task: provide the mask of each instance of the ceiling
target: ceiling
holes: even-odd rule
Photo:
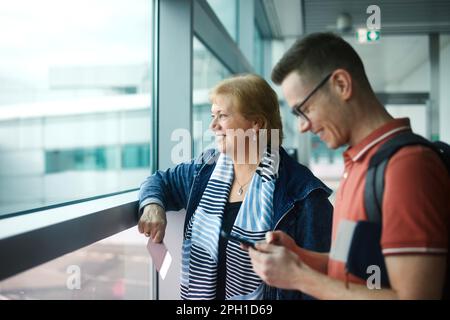
[[[356,41],[355,37],[343,37],[353,46],[360,56],[364,64],[368,78],[375,91],[385,91],[390,88],[394,88],[400,84],[402,80],[407,78],[422,66],[425,65],[423,71],[426,74],[429,70],[428,45],[429,41],[427,36],[423,35],[414,35],[409,36],[382,36],[379,42],[371,44],[361,44]],[[419,88],[411,88],[411,90],[429,91],[429,73],[428,76],[419,80]]]
[[[387,88],[393,87],[421,67],[429,72],[429,43],[428,34],[434,32],[445,34],[445,37],[441,37],[441,48],[449,46],[450,24],[450,0],[384,0],[376,2],[380,8],[381,24],[381,40],[373,44],[359,44],[356,40],[355,30],[359,27],[364,27],[367,19],[371,14],[366,13],[367,7],[375,2],[360,0],[263,0],[267,15],[271,26],[273,38],[284,40],[286,48],[290,46],[295,39],[309,33],[329,31],[338,32],[336,28],[336,20],[339,14],[345,12],[352,16],[353,28],[351,32],[342,35],[355,49],[362,58],[370,81],[376,91],[383,91]],[[429,73],[419,88],[425,91],[429,90]]]
[[[308,34],[314,32],[335,31],[337,17],[344,12],[348,13],[352,18],[354,28],[366,26],[367,18],[372,14],[366,13],[367,7],[375,3],[372,0],[263,0],[272,27],[273,37],[278,38],[298,37],[304,33]],[[380,7],[381,25],[381,33],[386,34],[426,34],[431,32],[450,33],[450,0],[382,0],[375,2]]]

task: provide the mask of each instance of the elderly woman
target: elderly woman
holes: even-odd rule
[[[211,91],[210,98],[212,104],[210,128],[216,135],[217,150],[209,150],[190,163],[184,163],[163,172],[159,171],[146,179],[140,190],[140,212],[139,231],[152,238],[154,242],[161,242],[165,234],[166,220],[165,211],[186,209],[182,256],[181,297],[187,299],[297,299],[302,297],[301,293],[269,287],[254,273],[248,253],[238,245],[220,236],[221,230],[255,241],[264,240],[267,231],[282,230],[291,236],[299,246],[321,252],[329,251],[332,219],[332,207],[328,200],[331,191],[306,168],[292,159],[280,145],[282,138],[282,125],[277,96],[265,80],[255,75],[240,75],[222,81]],[[266,144],[261,142],[264,137],[271,141]]]

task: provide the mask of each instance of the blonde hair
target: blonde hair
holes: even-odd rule
[[[211,91],[209,97],[212,104],[218,96],[226,97],[230,98],[233,105],[239,113],[248,120],[263,121],[262,129],[267,129],[269,140],[271,129],[279,129],[279,144],[281,144],[283,137],[283,130],[277,94],[265,80],[259,76],[252,74],[242,74],[225,79],[218,83]]]

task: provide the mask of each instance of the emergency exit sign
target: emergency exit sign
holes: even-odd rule
[[[377,42],[380,38],[380,31],[378,30],[358,29],[357,32],[357,39],[359,43],[364,43]]]

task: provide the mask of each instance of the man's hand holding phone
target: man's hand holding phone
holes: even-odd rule
[[[252,240],[244,238],[235,234],[228,233],[223,230],[222,229],[220,233],[222,237],[230,241],[232,241],[240,244],[242,248],[246,250],[249,247],[251,247],[255,249],[255,246],[256,242]]]
[[[272,231],[266,233],[266,243],[285,247],[292,251],[296,252],[296,250],[298,247],[294,240],[294,239],[284,232],[280,231]]]

